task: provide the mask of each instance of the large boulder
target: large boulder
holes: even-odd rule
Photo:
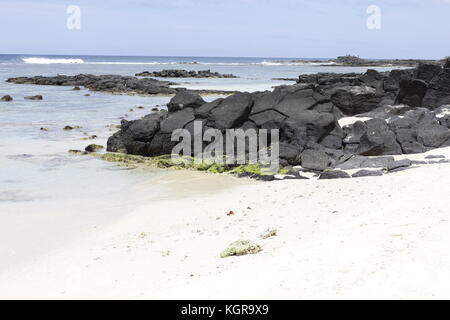
[[[186,91],[181,91],[176,94],[170,101],[167,105],[168,109],[169,112],[173,112],[181,110],[185,108],[196,108],[201,106],[206,103],[205,102],[201,96],[195,93],[185,90]]]
[[[430,109],[435,109],[440,107],[443,105],[450,104],[450,68],[444,68],[441,72],[432,79],[430,83],[426,94],[423,100],[423,106]]]
[[[339,87],[331,97],[331,100],[335,106],[341,110],[344,114],[350,116],[368,112],[377,108],[381,101],[381,97],[377,93],[377,89],[367,86],[347,86],[345,87]]]
[[[216,107],[210,111],[209,122],[211,126],[220,130],[232,128],[237,128],[247,120],[251,110],[252,102],[252,96],[247,93],[239,93],[228,97],[225,99]]]
[[[334,164],[334,159],[324,152],[319,150],[304,150],[301,155],[301,166],[306,169],[322,171],[329,168],[332,168]]]
[[[400,83],[405,80],[410,80],[413,78],[414,74],[414,70],[412,69],[408,69],[404,70],[392,70],[387,78],[384,82],[384,90],[387,92],[391,92],[396,93],[399,89]]]
[[[390,155],[395,155],[402,154],[402,150],[399,144],[396,139],[395,133],[389,130],[387,123],[381,119],[372,119],[365,122],[367,126],[367,131],[361,136],[360,141],[360,145],[358,150],[358,154],[367,156]]]
[[[121,130],[117,132],[108,139],[107,146],[107,151],[143,155],[147,155],[146,147],[151,142],[158,131],[159,131],[161,122],[167,115],[165,111],[160,111],[160,112],[152,114],[135,121],[130,121],[122,120],[121,125]]]
[[[424,97],[427,92],[428,86],[426,82],[422,80],[416,79],[411,80],[403,80],[400,84],[400,91],[397,96],[395,103],[398,104],[404,104],[416,108],[422,107],[422,102]]]
[[[168,117],[163,120],[160,125],[161,131],[164,133],[170,133],[170,134],[175,130],[179,129],[183,129],[187,124],[195,120],[194,112],[192,108],[185,108],[187,109],[182,109],[181,111],[169,114]]]
[[[437,75],[442,71],[442,66],[438,64],[426,63],[420,63],[416,69],[415,72],[414,77],[418,79],[422,80],[428,83]]]

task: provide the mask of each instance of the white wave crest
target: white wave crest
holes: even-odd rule
[[[192,63],[178,62],[125,62],[127,61],[121,62],[102,62],[98,61],[100,62],[85,62],[85,64],[100,65],[175,65],[194,64],[199,64],[195,62]]]
[[[77,59],[57,58],[46,58],[34,57],[30,57],[28,58],[22,58],[22,62],[29,64],[82,64],[85,62],[81,59]]]

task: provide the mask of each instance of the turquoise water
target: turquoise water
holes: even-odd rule
[[[81,149],[93,142],[104,146],[108,137],[116,130],[110,125],[119,124],[121,119],[137,119],[150,112],[154,106],[166,104],[170,97],[142,97],[90,92],[91,96],[84,96],[88,90],[73,91],[71,87],[59,87],[9,84],[5,82],[8,77],[64,74],[71,75],[83,73],[132,75],[144,71],[156,71],[168,68],[181,68],[191,70],[203,70],[208,69],[222,73],[232,73],[240,77],[236,79],[172,79],[182,87],[249,91],[264,90],[286,82],[271,80],[276,77],[295,77],[304,73],[365,71],[361,68],[322,67],[309,64],[291,64],[288,59],[281,63],[272,61],[280,59],[256,58],[113,57],[72,57],[2,55],[0,59],[0,96],[8,94],[14,98],[13,102],[0,102],[0,243],[16,243],[6,251],[0,253],[3,263],[18,260],[31,249],[37,251],[54,244],[51,239],[63,239],[74,233],[130,211],[139,204],[156,199],[165,191],[155,181],[166,173],[158,171],[127,170],[94,158],[75,156],[68,153],[68,149]],[[24,96],[38,94],[45,96],[43,101],[24,100]],[[97,134],[98,140],[84,142],[81,138]],[[63,131],[66,125],[82,127],[72,131]],[[43,232],[52,232],[53,237],[46,236]],[[138,109],[134,107],[143,105],[144,109]],[[42,228],[44,224],[51,227]]]
[[[364,68],[323,67],[313,64],[301,64],[293,63],[288,59],[266,58],[215,58],[193,57],[121,57],[67,56],[34,56],[0,55],[0,95],[10,94],[15,100],[11,103],[0,102],[0,212],[5,215],[5,210],[1,207],[5,202],[38,201],[45,199],[60,199],[94,195],[98,198],[101,193],[110,194],[117,182],[126,185],[134,185],[136,180],[149,178],[129,172],[113,171],[111,165],[94,159],[83,157],[76,157],[67,153],[68,149],[81,149],[91,142],[79,140],[85,136],[96,135],[100,138],[94,142],[105,145],[107,139],[114,131],[109,125],[119,124],[122,117],[129,120],[139,118],[148,113],[155,105],[163,105],[169,101],[169,97],[149,97],[129,96],[90,92],[91,96],[84,96],[88,90],[74,91],[69,87],[18,85],[4,82],[8,77],[63,74],[70,75],[83,73],[133,75],[138,72],[161,70],[167,68],[181,68],[191,70],[201,70],[208,69],[222,73],[232,73],[240,77],[236,79],[171,79],[183,87],[249,91],[266,90],[273,86],[291,82],[271,80],[274,78],[296,78],[299,74],[321,72],[364,72]],[[44,101],[34,101],[24,100],[24,96],[39,94],[44,96]],[[61,130],[66,125],[82,127],[80,129],[68,131]],[[137,105],[145,107],[137,110]],[[39,130],[46,127],[47,131]]]

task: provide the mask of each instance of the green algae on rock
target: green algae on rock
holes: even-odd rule
[[[85,149],[86,152],[93,153],[101,150],[105,148],[104,147],[100,145],[95,144],[92,144],[88,145]]]
[[[116,163],[123,166],[135,168],[138,166],[147,166],[164,169],[185,170],[193,170],[216,174],[222,174],[226,173],[239,176],[263,176],[264,168],[256,164],[242,165],[237,167],[225,164],[211,162],[192,157],[186,156],[172,159],[171,155],[165,155],[153,157],[149,157],[122,153],[113,153],[97,154],[93,153],[92,156],[96,156],[103,160]]]

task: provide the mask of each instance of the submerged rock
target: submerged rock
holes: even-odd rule
[[[81,140],[85,141],[86,140],[93,140],[98,138],[98,136],[96,135],[92,135],[90,136],[84,137],[79,140]]]
[[[70,153],[76,155],[85,155],[88,153],[85,151],[78,150],[72,149],[68,151]]]
[[[14,101],[13,100],[13,99],[10,95],[6,95],[2,97],[1,100],[1,101],[6,102]]]
[[[79,129],[82,127],[78,126],[72,126],[68,125],[64,127],[63,130],[68,131],[70,131],[75,129]]]
[[[43,100],[43,96],[41,95],[37,95],[33,96],[28,96],[24,97],[25,99],[30,100]]]
[[[85,149],[85,151],[89,153],[93,153],[101,150],[105,148],[104,147],[100,145],[95,144],[92,144],[88,145]]]

